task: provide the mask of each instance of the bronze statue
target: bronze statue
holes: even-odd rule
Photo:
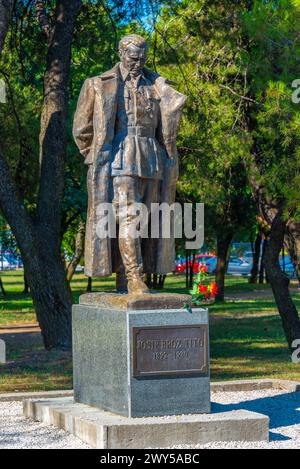
[[[137,35],[129,35],[120,40],[119,49],[121,62],[103,75],[86,80],[81,91],[74,121],[74,138],[89,167],[87,180],[89,201],[86,231],[85,258],[85,274],[91,277],[105,277],[117,272],[117,289],[124,289],[124,279],[127,280],[128,293],[145,293],[149,291],[143,279],[145,273],[167,274],[174,269],[175,255],[175,247],[174,238],[166,239],[136,239],[126,236],[118,239],[98,238],[96,228],[99,219],[98,206],[102,203],[112,202],[118,215],[121,199],[126,197],[129,206],[137,202],[142,202],[148,207],[154,202],[174,204],[178,171],[178,161],[176,145],[177,132],[182,110],[186,97],[172,88],[166,79],[144,67],[147,59],[148,45],[145,39]],[[126,233],[132,223],[136,222],[133,216],[118,217],[119,229]]]

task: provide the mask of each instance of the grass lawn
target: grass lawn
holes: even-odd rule
[[[296,365],[291,362],[278,314],[269,288],[265,286],[249,285],[246,278],[228,277],[226,281],[226,294],[230,294],[230,299],[223,303],[210,306],[211,324],[210,332],[211,338],[211,371],[213,381],[256,378],[276,378],[300,380],[300,365]],[[30,296],[22,294],[23,286],[22,272],[9,272],[0,274],[8,295],[4,298],[0,296],[0,337],[7,341],[8,363],[0,366],[0,393],[13,392],[64,389],[72,389],[72,365],[70,352],[48,352],[44,350],[39,333],[25,328],[19,332],[4,331],[5,326],[13,327],[14,324],[33,324],[36,319]],[[185,278],[171,275],[167,278],[166,291],[185,293]],[[72,284],[75,303],[86,288],[87,281],[83,274],[76,274]],[[108,291],[114,289],[114,279],[94,280],[93,287],[95,291]],[[300,311],[300,291],[293,293],[293,297]]]

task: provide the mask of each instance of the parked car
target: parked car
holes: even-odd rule
[[[280,266],[282,270],[283,271],[284,271],[287,276],[292,279],[297,277],[294,265],[292,264],[291,259],[289,256],[285,256],[284,262],[281,256],[280,261]]]
[[[233,275],[241,275],[245,276],[250,275],[252,268],[252,264],[250,264],[250,263],[235,257],[231,257],[229,261],[228,266],[227,273]]]
[[[183,265],[185,261],[181,258],[180,258],[175,261],[175,269],[174,273],[182,273],[182,265]]]
[[[215,256],[209,255],[204,255],[200,254],[195,256],[195,261],[193,269],[194,273],[198,273],[200,265],[205,265],[207,268],[208,273],[215,273],[217,263],[217,259]],[[175,271],[176,273],[180,273],[182,274],[186,272],[187,264],[185,260],[181,259],[176,262],[176,267]],[[192,261],[191,258],[188,262],[188,267],[192,267]]]
[[[202,264],[206,266],[208,274],[214,274],[216,273],[217,263],[217,257],[215,256],[210,256],[212,257],[208,257]]]
[[[241,259],[244,261],[245,261],[251,264],[253,263],[253,252],[251,251],[246,251],[242,257]]]
[[[176,262],[175,273],[180,274],[182,274],[186,272],[187,264],[185,260],[180,260]],[[189,268],[192,264],[192,262],[190,259],[188,262],[188,266]],[[194,267],[194,273],[196,270],[196,263],[198,266],[198,263],[196,261]]]
[[[280,265],[284,266],[282,265],[286,264],[284,265],[291,264],[292,264],[292,261],[290,256],[288,255],[284,255],[284,259],[282,255],[279,256]]]
[[[16,265],[10,262],[9,261],[5,256],[2,256],[0,259],[0,270],[14,270],[16,269]]]

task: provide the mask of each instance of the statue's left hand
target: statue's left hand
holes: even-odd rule
[[[166,144],[166,148],[167,154],[170,160],[176,164],[178,160],[178,154],[176,144],[176,142],[171,142]]]

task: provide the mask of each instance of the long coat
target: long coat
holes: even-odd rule
[[[119,65],[118,63],[114,68],[100,76],[94,77],[86,80],[81,91],[74,120],[73,134],[78,147],[81,153],[85,158],[85,162],[89,167],[87,179],[88,193],[88,206],[85,247],[85,272],[88,277],[103,277],[110,276],[114,270],[112,251],[112,243],[109,238],[101,239],[97,236],[96,228],[100,218],[97,208],[99,204],[111,202],[113,197],[111,170],[112,149],[117,109],[117,99],[119,80],[121,79]],[[160,99],[161,121],[160,127],[157,131],[157,138],[166,151],[168,158],[164,168],[164,174],[160,192],[160,202],[174,203],[178,176],[178,160],[176,144],[177,133],[182,110],[186,97],[172,88],[162,76],[144,68],[144,74],[155,87]],[[151,268],[147,265],[145,270],[160,274],[166,274],[174,270],[175,254],[175,247],[174,236],[169,239],[159,239],[153,254],[154,262]]]

